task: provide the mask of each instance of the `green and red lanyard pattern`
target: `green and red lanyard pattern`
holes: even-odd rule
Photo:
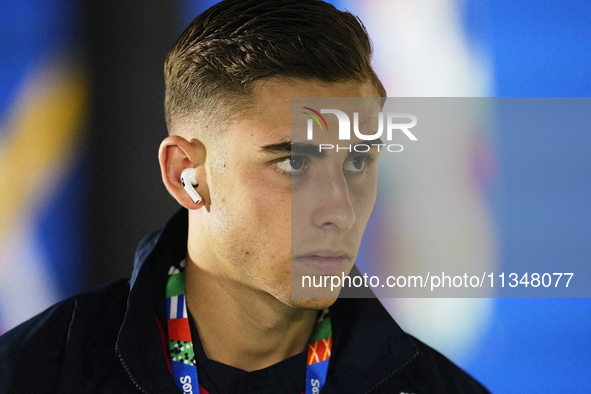
[[[169,352],[171,367],[176,384],[183,393],[208,394],[206,390],[199,384],[194,351],[190,328],[185,297],[184,282],[184,268],[187,260],[183,260],[177,266],[173,265],[169,271],[169,276],[166,288],[166,299],[167,311]],[[328,310],[324,310],[318,321],[309,341],[308,349],[306,375],[305,394],[317,394],[325,384],[326,380],[332,345],[332,334],[331,321],[328,315]]]

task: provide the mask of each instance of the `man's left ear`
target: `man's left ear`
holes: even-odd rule
[[[159,160],[162,178],[165,185],[170,194],[184,207],[188,209],[197,209],[209,203],[209,196],[205,169],[206,149],[202,142],[196,139],[189,141],[181,136],[177,135],[173,135],[164,139],[160,145],[159,154]],[[194,168],[194,173],[195,179],[198,185],[195,189],[201,198],[200,202],[196,203],[191,195],[185,189],[181,181],[181,173],[188,168]]]

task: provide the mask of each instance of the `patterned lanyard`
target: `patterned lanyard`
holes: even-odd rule
[[[172,266],[169,271],[169,277],[166,288],[169,346],[170,360],[174,378],[177,385],[183,393],[208,394],[199,384],[194,351],[186,305],[184,285],[184,268],[187,260],[182,260],[178,266]],[[308,347],[305,394],[317,394],[325,384],[331,352],[332,342],[332,334],[331,321],[328,315],[328,310],[324,310],[311,336]]]

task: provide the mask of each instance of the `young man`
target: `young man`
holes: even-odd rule
[[[384,97],[385,91],[370,65],[371,46],[366,31],[355,17],[317,0],[282,0],[260,1],[230,0],[217,4],[192,22],[175,44],[166,61],[166,115],[170,135],[161,144],[159,155],[163,181],[170,194],[184,207],[163,229],[146,237],[138,247],[133,278],[67,299],[5,335],[0,342],[0,392],[69,392],[316,393],[487,392],[484,388],[445,358],[400,329],[376,299],[338,299],[334,297],[291,298],[291,276],[293,272],[351,271],[377,193],[376,150],[360,155],[346,151],[314,154],[315,147],[292,136],[291,97]]]

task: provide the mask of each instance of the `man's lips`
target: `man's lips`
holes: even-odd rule
[[[349,267],[351,259],[347,253],[340,251],[330,251],[327,250],[323,251],[317,251],[305,254],[294,259],[308,269],[320,274],[337,274],[347,270]]]

